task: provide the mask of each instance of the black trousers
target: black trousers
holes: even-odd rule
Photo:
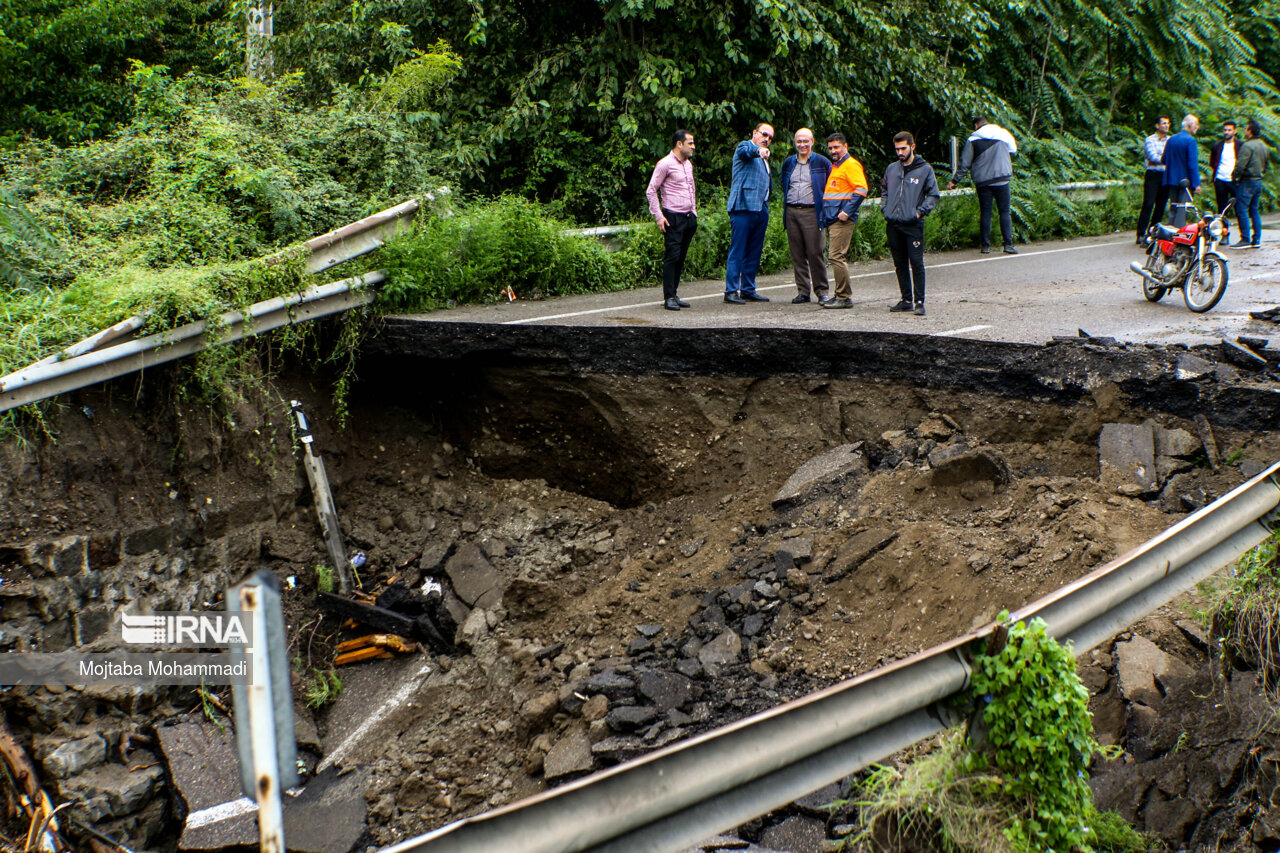
[[[1164,172],[1155,170],[1149,170],[1145,172],[1142,207],[1137,225],[1137,235],[1140,239],[1145,236],[1150,225],[1161,223],[1165,213],[1170,188],[1164,185]]]
[[[678,285],[681,279],[689,246],[698,227],[697,218],[693,213],[678,213],[663,208],[662,213],[669,225],[664,233],[663,284],[664,300],[676,298]]]
[[[985,249],[991,245],[991,226],[993,201],[998,210],[1003,242],[1004,246],[1009,247],[1013,245],[1013,230],[1010,205],[1010,188],[1008,183],[1000,186],[976,187],[980,210],[981,245]]]
[[[894,263],[902,300],[907,302],[924,303],[926,281],[924,263],[924,220],[918,219],[913,222],[899,222],[886,220],[887,241]]]
[[[1187,217],[1187,209],[1186,205],[1192,203],[1193,195],[1190,188],[1179,187],[1168,187],[1170,196],[1171,216],[1171,226],[1179,230],[1186,225]]]
[[[1222,181],[1214,178],[1215,201],[1216,203],[1215,212],[1221,212],[1228,202],[1230,200],[1235,197],[1235,183]]]

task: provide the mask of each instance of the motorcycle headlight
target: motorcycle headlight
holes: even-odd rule
[[[1221,240],[1225,230],[1223,222],[1221,219],[1214,219],[1209,225],[1209,231],[1214,240]]]

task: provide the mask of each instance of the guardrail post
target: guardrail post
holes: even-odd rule
[[[278,580],[269,571],[261,570],[239,585],[230,589],[226,597],[228,608],[246,614],[250,627],[250,645],[232,656],[248,656],[250,665],[247,677],[237,679],[233,687],[236,738],[244,793],[257,803],[261,853],[285,853],[282,795],[283,789],[298,785],[290,679]]]

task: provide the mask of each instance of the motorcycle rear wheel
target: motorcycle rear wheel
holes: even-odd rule
[[[1199,268],[1189,273],[1183,284],[1184,300],[1188,309],[1195,313],[1204,313],[1216,306],[1225,293],[1229,276],[1227,264],[1224,259],[1216,255],[1207,255]]]
[[[1160,301],[1166,294],[1169,288],[1157,284],[1151,279],[1144,276],[1142,287],[1144,297],[1149,301],[1154,303]]]

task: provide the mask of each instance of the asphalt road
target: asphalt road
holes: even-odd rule
[[[679,294],[693,306],[675,313],[662,308],[660,287],[639,288],[615,293],[510,302],[437,311],[415,317],[420,320],[501,324],[644,325],[696,328],[721,327],[841,329],[957,336],[996,341],[1042,343],[1057,335],[1076,335],[1078,330],[1131,342],[1200,344],[1242,334],[1265,336],[1280,332],[1275,324],[1251,320],[1248,313],[1280,304],[1280,220],[1273,216],[1264,220],[1263,246],[1257,250],[1224,251],[1229,263],[1229,285],[1223,300],[1209,313],[1197,316],[1186,309],[1180,292],[1173,292],[1155,305],[1142,298],[1140,278],[1129,270],[1129,262],[1143,258],[1129,231],[1068,241],[1020,245],[1018,255],[980,254],[975,250],[926,254],[928,316],[888,313],[898,296],[891,260],[860,263],[852,268],[853,309],[828,311],[814,304],[791,305],[795,290],[791,270],[759,278],[758,287],[772,302],[737,305],[723,303],[723,281],[683,282]]]

